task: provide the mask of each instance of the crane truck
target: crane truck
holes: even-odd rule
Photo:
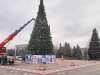
[[[11,34],[3,41],[0,43],[0,64],[4,64],[2,65],[9,64],[14,64],[15,60],[14,56],[12,57],[8,57],[7,55],[7,51],[5,45],[12,40],[13,40],[14,37],[20,32],[30,23],[34,20],[35,22],[35,18],[33,18],[30,20],[17,30],[16,30]]]

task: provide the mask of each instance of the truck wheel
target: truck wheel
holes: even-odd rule
[[[14,64],[14,61],[9,61],[10,66],[11,65]]]
[[[1,61],[1,65],[3,65],[3,61]]]
[[[0,58],[0,65],[1,63],[1,56]]]
[[[2,66],[3,65],[4,65],[8,64],[4,61],[1,61]]]

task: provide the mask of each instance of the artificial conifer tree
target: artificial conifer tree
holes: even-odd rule
[[[90,43],[89,44],[88,53],[89,57],[91,60],[95,60],[99,58],[100,58],[100,41],[96,28],[94,28],[93,31]]]
[[[48,24],[45,11],[44,6],[43,0],[40,0],[39,10],[36,18],[35,25],[32,32],[28,47],[29,51],[30,51],[35,54],[39,55],[52,54],[53,52],[53,48],[52,39],[50,31],[50,26]]]

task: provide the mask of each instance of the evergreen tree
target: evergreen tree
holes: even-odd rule
[[[81,49],[78,44],[76,48],[75,46],[73,49],[73,57],[77,59],[82,59],[82,54]]]
[[[84,52],[84,59],[88,59],[88,51],[86,49]]]
[[[65,43],[65,47],[64,45],[63,51],[64,57],[70,57],[71,55],[71,50],[70,43],[69,45],[66,41]]]
[[[71,50],[70,43],[69,45],[66,41],[64,46],[60,46],[62,45],[60,43],[59,50],[57,52],[57,57],[60,58],[63,56],[65,58],[67,58],[71,56]]]
[[[73,56],[75,58],[76,57],[76,53],[77,51],[75,45],[73,48],[72,58]]]
[[[60,42],[59,48],[56,55],[57,58],[60,58],[65,55],[63,53],[63,48]]]
[[[51,35],[50,30],[50,26],[48,24],[46,16],[44,7],[43,0],[40,0],[40,2],[38,14],[35,22],[35,26],[32,32],[31,37],[29,42],[29,46],[28,47],[29,51],[32,51],[34,54],[41,55],[39,54],[43,55],[48,54],[52,54],[53,52],[53,47]]]
[[[99,58],[100,58],[100,43],[98,35],[96,28],[94,29],[93,30],[93,31],[90,43],[89,44],[88,52],[89,58],[95,60]]]
[[[81,49],[79,45],[77,45],[77,57],[78,59],[82,59],[82,54]]]

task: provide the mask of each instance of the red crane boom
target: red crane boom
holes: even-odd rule
[[[23,29],[30,23],[33,22],[31,21],[36,19],[34,18],[33,18],[30,20],[17,30],[8,36],[4,41],[0,43],[0,49],[1,49],[10,41]]]

